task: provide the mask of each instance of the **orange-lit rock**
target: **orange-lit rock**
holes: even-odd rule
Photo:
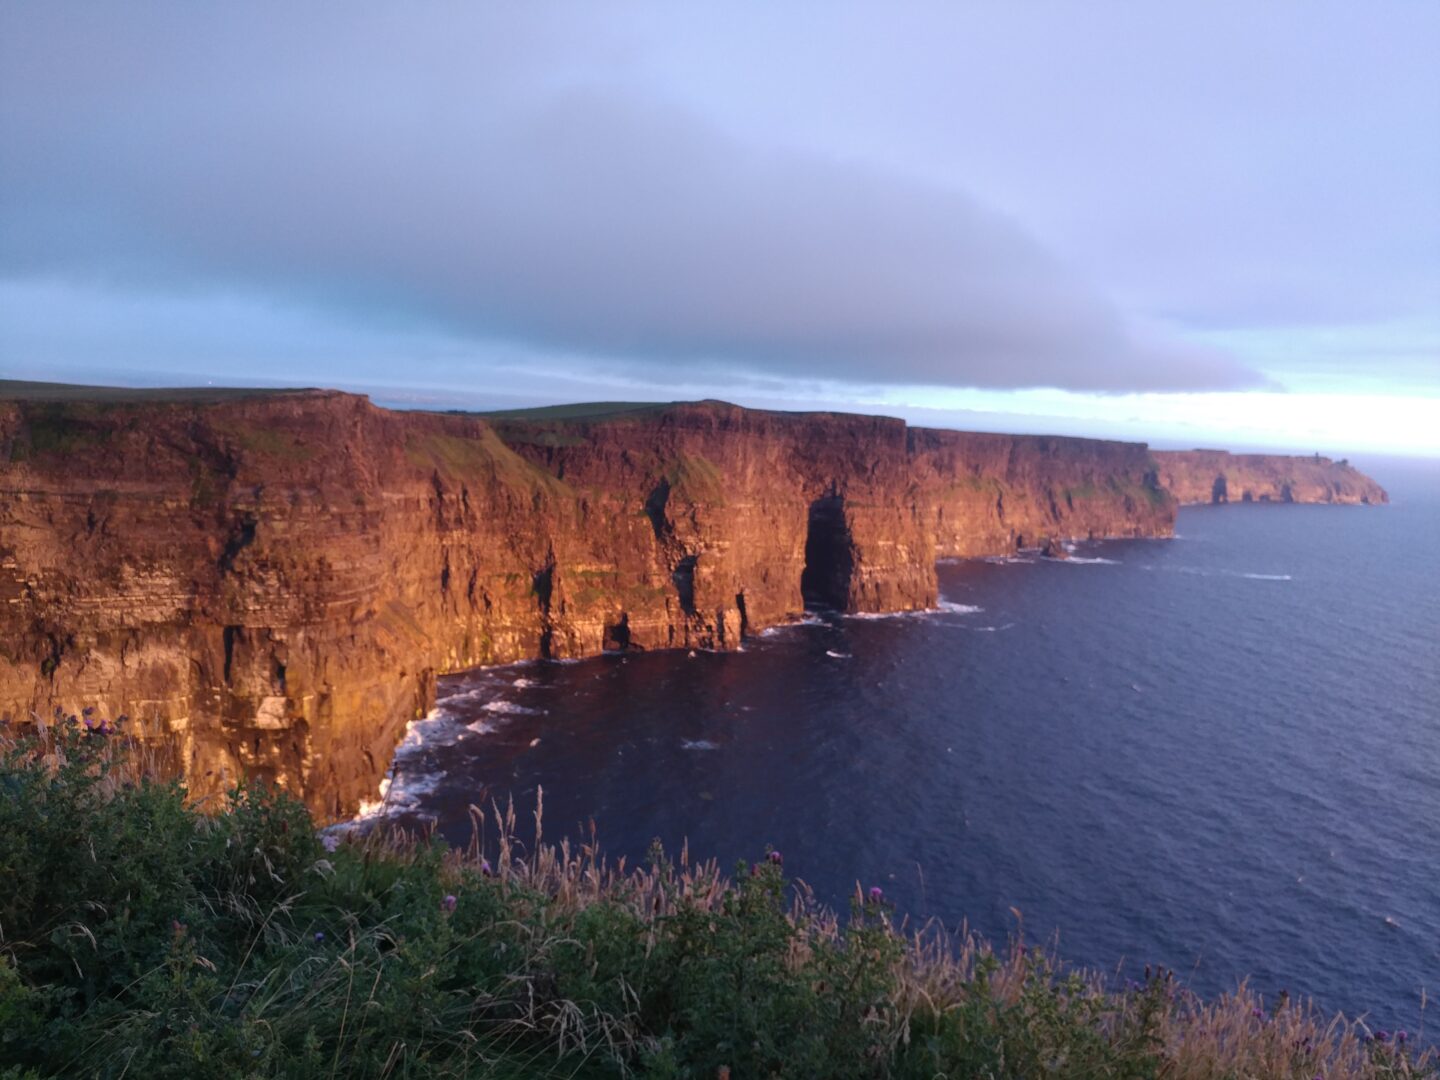
[[[393,412],[340,392],[307,391],[195,400],[0,401],[0,711],[12,721],[95,704],[111,717],[125,712],[176,757],[196,795],[222,790],[244,774],[276,780],[301,794],[322,819],[347,815],[374,792],[406,722],[432,706],[436,673],[532,657],[578,657],[611,648],[736,647],[744,634],[793,618],[810,598],[858,612],[934,607],[936,557],[998,554],[1060,538],[1170,535],[1175,506],[1142,444],[929,431],[877,416],[761,413],[709,401],[554,421]]]
[[[1316,455],[1310,457],[1277,455],[1233,454],[1220,450],[1154,451],[1162,482],[1182,504],[1249,502],[1375,504],[1388,502],[1388,495],[1380,485],[1344,461],[1338,462]]]

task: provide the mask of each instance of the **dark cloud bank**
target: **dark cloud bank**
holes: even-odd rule
[[[1058,262],[1022,227],[959,193],[855,163],[733,137],[695,113],[576,65],[564,80],[546,75],[550,28],[454,10],[448,19],[340,18],[338,8],[307,8],[282,20],[255,18],[255,9],[43,7],[6,11],[0,72],[0,277],[110,283],[156,290],[237,289],[373,320],[627,363],[637,371],[741,369],[860,382],[1118,391],[1241,388],[1260,380],[1225,356],[1139,335],[1106,300]]]

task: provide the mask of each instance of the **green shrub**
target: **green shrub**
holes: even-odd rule
[[[787,883],[777,854],[725,877],[714,864],[675,864],[657,849],[646,868],[609,868],[592,850],[537,844],[526,858],[516,856],[513,809],[499,814],[494,867],[481,859],[484,817],[470,856],[396,837],[352,837],[328,851],[299,803],[261,787],[237,789],[224,812],[208,817],[185,805],[183,790],[124,767],[136,744],[63,716],[55,727],[22,739],[0,734],[0,1002],[0,1080],[52,1077],[713,1077],[895,1078],[974,1077],[1435,1077],[1434,1062],[1395,1040],[1365,1040],[1366,1030],[1286,1003],[1269,1015],[1247,990],[1207,1003],[1179,991],[1165,975],[1120,992],[1018,943],[1002,956],[975,937],[903,936],[879,893],[857,898],[844,921]]]

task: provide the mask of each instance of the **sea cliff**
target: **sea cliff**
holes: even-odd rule
[[[1234,454],[1221,450],[1154,451],[1162,483],[1183,505],[1246,502],[1374,504],[1388,502],[1388,495],[1380,485],[1343,460],[1336,462],[1320,455],[1306,456]]]
[[[615,648],[736,648],[745,636],[819,605],[862,613],[933,608],[937,557],[995,555],[1064,538],[1172,535],[1176,501],[1162,486],[1164,468],[1143,444],[926,430],[878,416],[757,412],[718,402],[576,408],[492,417],[384,410],[357,396],[324,390],[246,394],[50,394],[35,388],[0,395],[0,718],[14,721],[92,706],[111,717],[124,713],[181,769],[197,795],[225,789],[243,775],[273,780],[300,794],[320,818],[348,816],[375,791],[406,722],[432,707],[436,674],[515,659],[580,657]],[[1312,489],[1291,484],[1291,497],[1302,502]]]

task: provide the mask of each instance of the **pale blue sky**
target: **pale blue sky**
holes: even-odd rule
[[[877,410],[939,425],[1327,451],[1440,452],[1440,26],[1440,4],[1312,3],[598,5],[6,3],[0,16],[0,376],[127,383],[200,382],[337,385],[397,403],[488,408],[581,399],[718,397],[763,407]]]

